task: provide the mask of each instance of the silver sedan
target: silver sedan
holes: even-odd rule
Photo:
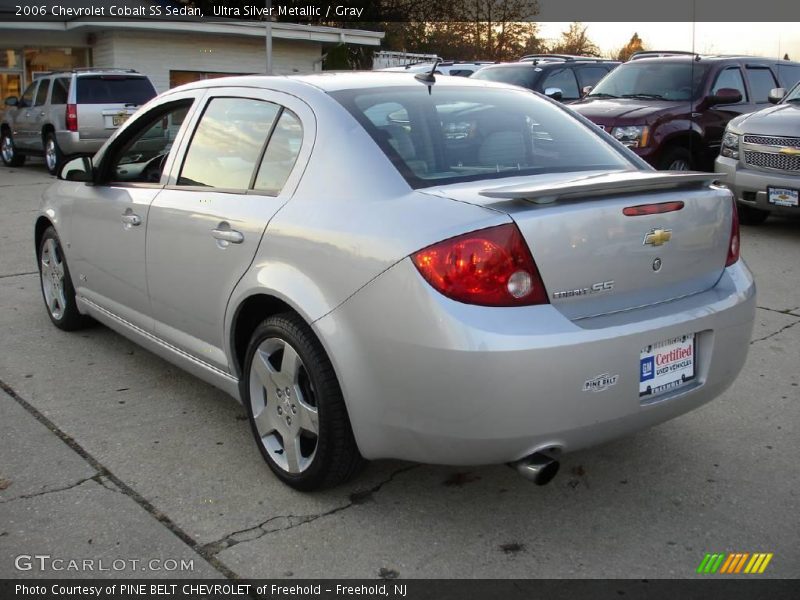
[[[503,84],[418,74],[354,73],[276,78],[257,76],[208,80],[171,90],[148,103],[91,158],[72,159],[46,194],[34,231],[45,305],[55,326],[74,331],[93,318],[239,399],[247,409],[255,438],[268,467],[284,482],[303,491],[336,484],[354,475],[366,459],[392,458],[450,465],[508,463],[537,483],[546,483],[557,471],[559,454],[599,443],[675,417],[716,397],[732,383],[745,361],[754,315],[756,287],[739,253],[739,233],[731,192],[712,184],[713,174],[656,172],[599,128],[547,98]]]

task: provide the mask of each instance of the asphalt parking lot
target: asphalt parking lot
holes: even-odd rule
[[[32,242],[33,221],[40,195],[52,179],[40,164],[17,169],[0,168],[0,472],[0,577],[69,576],[304,578],[364,578],[691,577],[706,552],[774,552],[766,577],[798,577],[800,566],[800,221],[772,218],[763,227],[743,227],[743,255],[756,275],[759,291],[757,321],[745,370],[727,393],[702,409],[634,436],[564,457],[561,473],[548,487],[536,487],[503,466],[464,469],[384,461],[371,464],[353,483],[326,492],[304,495],[279,484],[262,462],[241,407],[235,401],[101,326],[70,335],[53,328],[42,305]],[[40,554],[64,559],[127,560],[122,570],[86,572],[17,570],[15,556]],[[170,570],[182,561],[192,563],[192,571]],[[153,558],[161,561],[145,573],[140,569]]]

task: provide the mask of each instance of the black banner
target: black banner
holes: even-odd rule
[[[758,599],[781,600],[797,597],[798,581],[788,580],[752,579],[743,578],[679,580],[371,580],[266,580],[241,581],[221,580],[81,580],[77,579],[47,580],[0,580],[0,597],[4,600],[120,600],[134,598],[145,600],[267,600],[305,599],[324,600],[344,599],[379,600],[443,600],[447,599],[560,600],[675,600],[754,600]]]

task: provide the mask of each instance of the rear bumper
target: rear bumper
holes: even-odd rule
[[[471,306],[448,300],[429,287],[406,258],[314,325],[334,364],[344,392],[356,440],[366,458],[395,458],[438,464],[492,464],[513,461],[544,447],[555,446],[571,451],[625,435],[685,413],[715,398],[733,382],[746,358],[755,312],[755,284],[743,261],[725,270],[717,285],[706,292],[664,304],[572,323],[552,306],[490,308]],[[639,351],[648,344],[690,333],[697,333],[697,377],[692,383],[646,404],[639,403]],[[604,373],[618,376],[617,384],[601,392],[583,392],[584,382]]]
[[[78,132],[64,131],[57,131],[56,137],[59,147],[64,155],[89,154],[94,154],[106,142],[107,138],[91,139],[81,139]]]
[[[720,156],[715,160],[715,172],[726,175],[724,183],[733,193],[737,202],[742,205],[770,212],[774,214],[800,215],[800,207],[785,207],[777,206],[768,202],[767,186],[791,188],[800,190],[800,174],[794,175],[767,172],[748,168],[738,160]]]

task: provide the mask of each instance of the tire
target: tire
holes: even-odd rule
[[[4,165],[8,167],[17,167],[22,166],[25,162],[25,155],[18,153],[15,146],[13,139],[9,131],[4,129],[0,135],[0,156],[2,159]]]
[[[72,331],[88,327],[92,322],[90,318],[81,314],[78,310],[75,298],[75,292],[60,241],[53,227],[48,227],[42,236],[39,248],[38,259],[40,278],[40,285],[47,312],[54,325],[60,329],[67,331]]]
[[[57,175],[61,166],[63,165],[64,156],[53,133],[49,131],[44,138],[44,152],[45,164],[49,173],[52,175]]]
[[[665,151],[660,160],[658,168],[661,170],[669,170],[682,171],[693,170],[695,167],[695,162],[691,153],[688,149],[681,147],[673,147]]]
[[[762,210],[747,206],[737,202],[737,207],[740,223],[746,225],[754,226],[763,224],[770,215],[769,211]]]
[[[246,354],[244,376],[240,383],[241,396],[247,410],[252,432],[263,457],[274,474],[284,483],[298,490],[308,491],[335,486],[353,477],[365,463],[357,448],[342,394],[330,360],[309,326],[296,313],[284,313],[266,319],[253,332]]]

